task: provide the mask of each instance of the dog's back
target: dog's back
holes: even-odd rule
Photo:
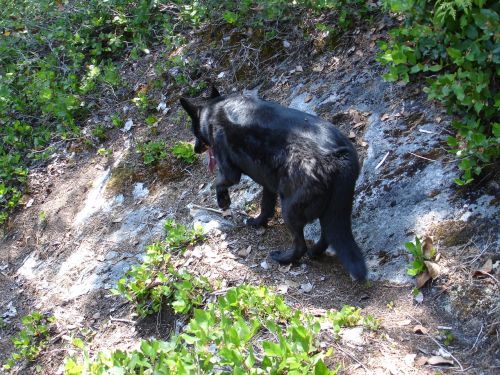
[[[233,155],[233,161],[237,162],[242,171],[264,186],[270,174],[277,177],[287,173],[295,182],[318,184],[327,188],[330,182],[339,169],[350,169],[352,177],[355,181],[359,172],[357,154],[351,142],[334,126],[318,117],[293,109],[284,107],[279,104],[241,95],[231,95],[215,101],[205,121],[217,123],[221,125],[229,147]]]

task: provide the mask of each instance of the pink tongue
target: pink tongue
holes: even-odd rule
[[[214,157],[213,156],[211,148],[209,146],[208,151],[208,155],[207,153],[208,161],[208,168],[211,173],[213,173],[215,169],[216,165],[216,161]]]

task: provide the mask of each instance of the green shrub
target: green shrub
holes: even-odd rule
[[[182,251],[202,238],[202,231],[198,228],[190,229],[170,219],[165,224],[167,235],[163,242],[156,242],[147,246],[145,259],[141,264],[133,266],[117,283],[117,287],[113,290],[114,294],[121,295],[128,300],[135,303],[138,313],[143,316],[158,312],[163,304],[169,304],[176,313],[187,313],[195,306],[200,306],[203,301],[203,291],[209,290],[209,285],[206,278],[194,276],[186,271],[178,271],[171,262],[172,253]]]
[[[25,360],[34,361],[40,353],[47,345],[50,334],[50,330],[51,324],[55,322],[55,317],[47,317],[39,312],[33,312],[32,314],[24,316],[22,319],[22,323],[24,327],[12,340],[16,350],[3,366],[3,370],[11,370],[15,364]]]
[[[168,154],[167,154],[165,141],[161,140],[156,141],[152,141],[141,143],[136,146],[137,151],[143,155],[143,161],[145,165],[156,163],[167,158]]]
[[[67,374],[98,374],[113,370],[129,373],[157,373],[200,374],[218,373],[224,368],[224,373],[241,374],[335,374],[339,371],[340,365],[330,369],[325,365],[325,359],[332,354],[332,349],[321,349],[319,344],[320,318],[291,309],[282,298],[269,291],[268,287],[258,287],[243,285],[229,290],[215,301],[209,304],[203,309],[195,309],[192,318],[181,333],[173,336],[167,341],[150,340],[143,341],[139,349],[132,352],[116,351],[109,353],[100,352],[93,360],[88,356],[88,351],[84,351],[83,364],[72,358],[66,358],[65,369]]]
[[[400,27],[392,30],[390,43],[381,43],[382,52],[378,59],[383,63],[389,65],[389,71],[384,77],[390,81],[401,80],[408,82],[411,76],[425,77],[427,84],[424,90],[429,98],[442,102],[456,118],[452,123],[457,132],[456,136],[449,136],[448,143],[452,152],[457,156],[463,175],[454,181],[460,185],[469,183],[482,172],[483,168],[495,162],[499,155],[500,126],[499,121],[500,94],[495,86],[495,80],[500,68],[500,53],[498,43],[498,33],[500,5],[497,1],[475,0],[442,0],[438,1],[416,0],[397,1],[393,0],[384,0],[385,6],[404,15],[404,21]]]
[[[178,159],[188,164],[192,164],[197,158],[197,155],[195,154],[193,145],[191,143],[185,142],[180,141],[180,142],[175,143],[171,150],[172,154]]]

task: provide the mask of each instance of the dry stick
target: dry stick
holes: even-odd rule
[[[476,339],[474,344],[473,345],[470,350],[473,351],[471,350],[475,350],[474,349],[477,344],[481,334],[483,330],[483,325],[481,325],[481,328],[479,333]]]
[[[136,323],[135,321],[127,319],[114,318],[111,316],[109,316],[110,321],[113,322],[120,322],[124,323],[131,324],[135,325]]]
[[[436,160],[425,157],[411,152],[408,153],[416,157],[429,161],[436,162]]]
[[[341,352],[345,355],[346,355],[352,359],[364,368],[364,370],[370,374],[372,373],[362,362],[357,359],[352,355],[348,352],[344,351],[339,345],[335,344],[334,346]]]
[[[464,372],[464,369],[462,365],[458,359],[440,343],[430,335],[427,333],[424,335],[426,336],[436,343],[439,347],[447,353],[456,361],[460,368],[460,371]],[[412,316],[408,315],[407,316],[407,317],[415,321],[420,325],[422,325],[422,323],[418,320]]]
[[[208,211],[220,214],[221,215],[225,214],[224,213],[224,211],[207,207],[200,206],[195,204],[190,205],[194,208]]]
[[[388,151],[379,163],[376,165],[375,170],[376,170],[384,163],[388,156],[390,152],[391,151]]]

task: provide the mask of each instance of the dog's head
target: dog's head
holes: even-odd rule
[[[201,98],[189,99],[182,97],[180,98],[180,102],[182,106],[186,111],[190,117],[192,121],[192,130],[195,137],[195,142],[194,151],[197,153],[203,153],[211,146],[210,141],[210,134],[209,134],[201,128],[201,124],[200,119],[203,108],[213,99],[221,96],[215,86],[212,86],[209,98]]]

